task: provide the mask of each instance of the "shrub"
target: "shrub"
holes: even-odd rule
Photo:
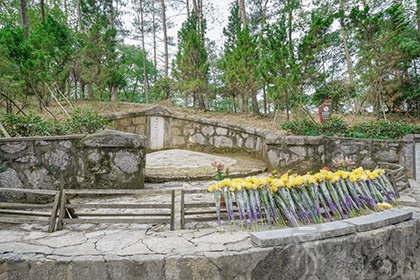
[[[34,136],[39,135],[44,136],[51,135],[50,130],[48,123],[40,117],[32,114],[25,116],[16,115],[12,114],[4,114],[3,119],[1,120],[5,128],[9,133],[12,137],[21,136]]]
[[[34,136],[62,135],[66,134],[91,133],[104,129],[108,121],[104,118],[100,116],[95,112],[86,110],[76,110],[70,117],[64,121],[58,120],[49,120],[47,121],[38,116],[31,114],[25,116],[10,114],[4,114],[1,120],[5,128],[12,137],[23,136],[21,137]]]
[[[361,123],[353,126],[350,130],[347,136],[351,137],[360,138],[386,139],[398,139],[403,137],[408,134],[413,134],[420,133],[420,126],[413,125],[409,124],[405,124],[400,122],[391,122],[380,120],[382,121],[374,121]]]
[[[81,134],[89,133],[93,133],[99,130],[103,130],[108,122],[105,118],[99,116],[96,112],[89,110],[76,110],[72,113],[71,118],[66,120],[65,125],[66,129],[68,133],[83,133]]]
[[[282,129],[283,129],[296,135],[316,136],[321,134],[321,128],[319,124],[314,122],[309,119],[305,118],[301,118],[303,119],[287,121],[281,125]]]
[[[376,121],[365,122],[349,127],[345,121],[334,117],[322,124],[315,123],[308,119],[303,119],[288,121],[282,124],[283,129],[296,135],[316,136],[317,135],[338,136],[342,136],[358,138],[365,138],[390,140],[399,139],[408,134],[416,134],[420,133],[420,126],[405,124],[400,122]]]
[[[334,117],[326,121],[324,121],[321,126],[321,130],[323,135],[330,136],[343,136],[347,134],[349,129],[347,124],[344,120]]]

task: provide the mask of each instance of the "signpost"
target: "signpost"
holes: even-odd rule
[[[323,123],[324,120],[328,120],[332,111],[332,101],[331,99],[327,99],[319,106],[318,107],[318,113],[320,121],[320,123]]]

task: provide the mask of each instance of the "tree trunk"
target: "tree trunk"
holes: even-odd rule
[[[417,21],[417,32],[419,43],[420,41],[420,0],[418,0],[416,1],[417,7],[416,6]]]
[[[163,0],[161,0],[162,18],[162,25],[164,41],[164,59],[165,63],[164,68],[164,76],[167,78],[169,75],[169,64],[168,45],[167,29],[166,18],[166,12],[165,1]]]
[[[92,85],[91,83],[87,83],[86,85],[87,89],[87,96],[88,100],[92,101],[93,99],[93,90]]]
[[[156,25],[155,14],[156,16],[155,7],[155,1],[153,1],[152,4],[152,23],[153,41],[153,62],[156,69],[157,67],[157,50],[156,33]],[[156,78],[156,75],[154,75],[153,79],[155,82]]]
[[[257,93],[255,92],[256,93],[252,93],[251,96],[252,108],[253,112],[255,115],[259,115],[260,114],[258,104],[257,97]]]
[[[247,26],[247,18],[245,4],[245,0],[239,0],[239,11],[241,20],[244,28]]]
[[[107,0],[108,16],[108,27],[109,29],[113,29],[114,27],[114,13],[113,4],[113,0]]]
[[[64,0],[63,6],[64,6],[65,23],[67,26],[68,24],[68,7],[67,0]]]
[[[29,24],[27,6],[27,1],[25,0],[20,0],[20,4],[21,20],[22,25],[24,28],[24,34],[25,38],[28,38],[29,34]]]
[[[76,10],[77,8],[77,16],[78,30],[79,32],[83,32],[84,31],[82,19],[81,2],[83,0],[77,0],[76,5],[77,5]]]
[[[188,18],[190,15],[190,9],[189,0],[186,0],[187,15]]]
[[[40,0],[40,4],[41,20],[43,22],[45,22],[45,5],[44,0]]]
[[[141,27],[142,48],[143,54],[143,86],[146,104],[147,103],[149,102],[149,90],[148,77],[146,65],[147,55],[145,47],[144,20],[143,0],[139,0],[140,7]]]
[[[345,54],[347,66],[347,70],[349,78],[350,85],[353,86],[355,85],[354,78],[354,74],[352,62],[350,53],[347,40],[347,35],[344,22],[344,10],[345,12],[343,0],[340,0],[339,2],[340,20],[339,18],[340,28],[340,33],[343,44],[343,46]],[[355,105],[354,112],[360,111],[359,110],[358,106],[359,108],[360,105],[357,99],[356,97],[353,101]]]

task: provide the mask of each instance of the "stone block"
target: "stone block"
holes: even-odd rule
[[[139,167],[140,160],[139,156],[127,151],[120,151],[115,154],[114,163],[121,171],[128,174],[132,174],[138,172],[140,165]]]
[[[201,130],[203,135],[209,136],[213,135],[214,131],[215,131],[213,126],[203,126],[203,128]]]
[[[136,134],[111,131],[105,131],[103,132],[89,135],[84,138],[81,142],[82,146],[94,148],[99,148],[99,147],[103,148],[107,147],[111,148],[115,148],[119,147],[124,148],[133,148],[146,147],[147,143],[147,139],[145,136]]]
[[[0,173],[0,187],[5,188],[23,188],[23,184],[19,177],[17,172],[13,169],[12,168],[8,168],[3,172]]]
[[[248,149],[254,149],[254,137],[248,137],[248,138],[245,143],[245,147]]]
[[[219,137],[214,137],[214,146],[219,147],[233,147],[233,143],[232,139],[229,138],[224,136],[217,136]]]
[[[345,220],[343,221],[347,223],[355,226],[357,231],[360,232],[367,231],[387,226],[401,222],[412,218],[412,211],[403,210],[401,209],[392,209],[372,214],[350,219]]]
[[[6,153],[12,154],[17,153],[24,150],[27,146],[25,142],[13,142],[6,144],[2,146],[1,145],[1,150],[2,150]]]
[[[228,131],[226,128],[219,127],[217,128],[216,129],[216,134],[219,135],[227,135]]]
[[[277,230],[259,232],[255,232],[250,234],[252,242],[261,247],[269,247],[286,245],[291,243],[295,243],[319,240],[351,234],[356,232],[356,227],[342,221],[335,221],[337,222],[332,222],[320,224],[303,226],[294,228],[288,228]]]

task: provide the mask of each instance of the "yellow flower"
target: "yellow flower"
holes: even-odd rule
[[[390,204],[385,202],[381,203],[377,203],[377,207],[381,210],[385,210],[393,208],[394,207]]]
[[[337,175],[339,178],[346,179],[349,177],[350,173],[350,172],[342,170],[338,170],[338,171],[334,173],[336,177]]]
[[[216,184],[213,184],[209,186],[208,191],[211,192],[215,191],[216,189]]]

